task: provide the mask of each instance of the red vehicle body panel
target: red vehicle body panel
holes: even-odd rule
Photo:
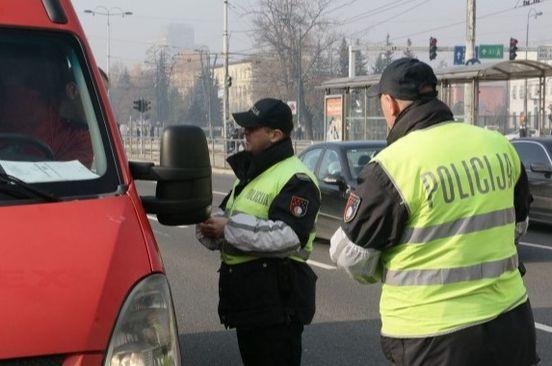
[[[0,359],[43,356],[53,354],[64,355],[64,366],[100,365],[120,308],[136,282],[152,273],[164,271],[156,242],[130,173],[119,134],[103,83],[84,33],[72,6],[68,0],[60,0],[68,19],[68,24],[56,24],[50,21],[41,0],[0,0],[0,27],[8,27],[67,32],[77,37],[83,48],[101,103],[102,114],[107,122],[111,141],[126,193],[117,196],[52,203],[31,204],[0,207],[3,238],[0,248]]]
[[[11,224],[2,226],[3,235],[0,296],[2,300],[0,315],[0,358],[13,358],[27,355],[62,354],[104,349],[122,302],[135,281],[151,271],[142,233],[131,201],[128,196],[115,197],[48,204],[12,206],[0,208],[0,222]]]

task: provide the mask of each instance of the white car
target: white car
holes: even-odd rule
[[[520,138],[519,129],[516,130],[508,134],[505,134],[505,137],[511,140],[518,138]],[[528,128],[528,133],[526,137],[536,137],[540,136],[540,134],[538,130],[532,128]]]

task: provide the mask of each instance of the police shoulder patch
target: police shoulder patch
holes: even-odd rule
[[[344,214],[343,218],[345,223],[351,222],[356,216],[357,213],[362,199],[357,195],[354,193],[350,193],[344,210]]]
[[[290,206],[290,211],[292,215],[299,218],[305,216],[307,212],[309,201],[306,199],[296,196],[292,196]]]

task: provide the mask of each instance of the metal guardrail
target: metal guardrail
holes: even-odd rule
[[[122,136],[123,143],[127,156],[131,160],[144,160],[159,163],[160,155],[160,137],[138,136]],[[227,157],[237,152],[244,150],[245,144],[244,139],[228,139],[217,138],[207,140],[212,167],[226,169],[230,168],[226,161]],[[294,140],[293,143],[296,155],[313,144],[320,141],[304,140]]]

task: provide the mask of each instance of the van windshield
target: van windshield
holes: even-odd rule
[[[120,180],[118,175],[107,129],[98,101],[98,97],[79,43],[73,36],[42,31],[21,31],[0,29],[0,167],[2,172],[39,187],[49,193],[64,197],[103,194],[116,191]]]

